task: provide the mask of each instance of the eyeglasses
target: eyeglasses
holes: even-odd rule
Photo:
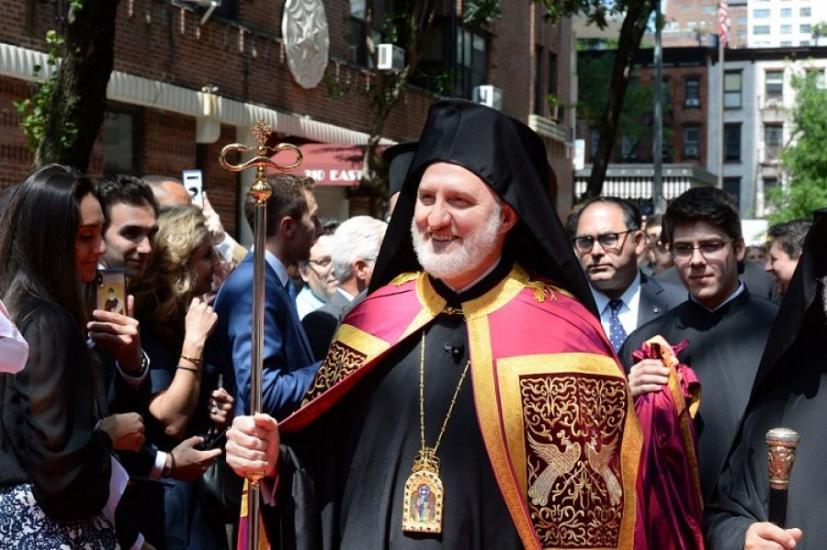
[[[672,254],[676,259],[687,260],[693,256],[695,250],[699,250],[700,254],[706,259],[719,255],[727,244],[732,242],[732,240],[716,241],[708,241],[702,242],[697,245],[686,243],[673,243],[671,247]]]
[[[308,262],[316,265],[321,268],[325,268],[330,266],[333,260],[329,257],[324,257],[320,259],[309,259]]]
[[[595,236],[587,235],[576,236],[572,241],[576,249],[581,252],[590,252],[593,248],[595,242],[597,242],[605,249],[617,249],[622,247],[624,243],[620,243],[620,237],[636,230],[626,230],[626,231],[606,233]]]

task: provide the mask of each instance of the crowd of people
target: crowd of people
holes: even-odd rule
[[[721,189],[694,187],[672,201],[665,214],[644,218],[633,202],[605,195],[580,202],[562,224],[548,196],[549,168],[542,139],[521,122],[476,103],[448,99],[434,104],[419,140],[386,149],[390,190],[388,222],[365,215],[341,221],[319,219],[313,179],[292,174],[271,175],[264,251],[248,250],[229,235],[207,197],[197,206],[179,180],[163,176],[90,178],[60,164],[41,167],[4,195],[0,226],[0,548],[228,549],[238,540],[243,476],[262,474],[262,528],[272,548],[632,548],[641,549],[822,548],[827,542],[827,524],[820,520],[818,499],[827,489],[820,465],[820,341],[827,315],[827,265],[821,257],[827,217],[770,226],[766,244],[748,253],[737,203]],[[787,526],[769,523],[765,432],[779,425],[801,432],[801,449],[789,486]],[[250,416],[253,339],[253,257],[265,254],[262,413]],[[123,276],[125,308],[94,308],[104,272]],[[248,198],[243,213],[252,226],[256,205]]]

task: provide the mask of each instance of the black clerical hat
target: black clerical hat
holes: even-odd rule
[[[383,158],[388,165],[389,195],[400,192],[413,158],[416,151],[417,143],[415,142],[397,144],[385,150],[382,155]]]
[[[776,318],[753,385],[753,397],[770,374],[781,366],[787,353],[795,344],[806,328],[804,318],[810,314],[814,314],[823,321],[825,316],[822,309],[823,301],[820,290],[819,280],[827,276],[827,256],[824,252],[827,247],[827,208],[814,211],[813,223],[805,239],[797,267],[789,284]],[[820,309],[813,312],[813,308]]]
[[[508,237],[505,253],[532,273],[551,280],[574,295],[593,312],[597,312],[588,284],[550,199],[549,190],[550,174],[545,147],[540,137],[523,123],[496,110],[464,100],[451,99],[437,102],[431,108],[396,208],[391,219],[371,281],[371,291],[386,284],[401,272],[420,270],[412,244],[410,231],[419,180],[427,166],[436,162],[449,162],[463,167],[477,175],[517,212],[520,220]]]

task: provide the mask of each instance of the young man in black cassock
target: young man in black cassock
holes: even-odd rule
[[[734,446],[706,512],[705,528],[709,547],[714,550],[742,548],[827,549],[827,513],[824,508],[827,491],[827,470],[825,466],[825,420],[827,416],[827,392],[821,392],[822,385],[827,386],[827,363],[824,352],[827,341],[827,262],[827,210],[816,211],[815,222],[806,239],[801,257],[772,330],[772,336],[761,363],[748,409]],[[785,530],[768,522],[769,486],[765,434],[776,426],[796,430],[800,436],[788,491]]]
[[[674,200],[663,217],[663,230],[670,244],[676,267],[690,296],[687,301],[660,317],[642,326],[629,336],[620,352],[622,362],[629,371],[629,382],[633,396],[657,390],[667,382],[667,370],[659,361],[648,359],[633,365],[632,353],[651,337],[661,335],[673,346],[687,339],[688,347],[679,356],[680,361],[693,369],[701,382],[701,403],[695,422],[698,438],[698,466],[702,493],[707,501],[717,479],[746,407],[753,381],[778,307],[750,293],[738,275],[738,263],[743,257],[744,247],[738,211],[726,193],[714,188],[693,188]]]

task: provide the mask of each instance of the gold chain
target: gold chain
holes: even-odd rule
[[[420,428],[421,452],[424,454],[426,450],[425,439],[424,377],[425,339],[425,331],[423,328],[420,351],[420,378],[419,380]],[[446,414],[434,445],[431,452],[435,456],[446,428],[449,419],[451,415],[460,389],[464,381],[470,365],[470,358],[466,363],[458,383],[455,389]]]

